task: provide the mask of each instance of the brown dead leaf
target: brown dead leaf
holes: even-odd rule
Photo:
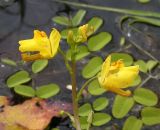
[[[60,110],[69,111],[71,110],[71,104],[64,103],[59,101],[60,102],[52,102],[48,103],[46,100],[42,100],[37,98],[33,98],[33,99],[25,101],[23,104],[21,104],[13,106],[7,106],[3,108],[3,112],[0,113],[0,130],[44,130],[48,125],[53,117],[61,116],[60,115]]]

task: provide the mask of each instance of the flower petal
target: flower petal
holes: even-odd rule
[[[59,44],[61,37],[60,33],[54,28],[51,33],[49,38],[50,42],[51,55],[52,57],[56,54],[58,50]]]
[[[130,96],[131,95],[131,91],[129,90],[124,91],[124,90],[117,88],[111,87],[113,88],[109,88],[108,90],[118,94],[118,95],[125,96]]]

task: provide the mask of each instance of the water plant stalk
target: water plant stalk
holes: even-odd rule
[[[152,17],[156,18],[160,18],[160,13],[155,12],[151,11],[136,10],[126,9],[116,8],[104,6],[100,6],[87,4],[70,1],[62,0],[52,0],[55,2],[66,4],[70,5],[71,6],[86,8],[88,8],[98,10],[107,11],[119,13],[131,15],[141,16]]]

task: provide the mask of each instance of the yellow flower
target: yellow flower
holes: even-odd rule
[[[57,52],[59,45],[60,39],[61,37],[59,32],[55,29],[54,28],[50,34],[49,39],[45,32],[37,30],[34,30],[34,35],[33,39],[31,39],[23,40],[19,41],[20,46],[19,49],[21,53],[22,51],[22,59],[25,61],[30,61],[40,59],[49,59],[53,57],[54,57]]]
[[[93,27],[88,25],[89,24],[85,24],[85,25],[79,27],[77,31],[75,32],[74,32],[71,30],[68,32],[67,41],[69,44],[75,44],[76,43],[77,44],[86,42],[88,37],[92,34],[91,33],[95,32],[94,31]]]
[[[100,73],[98,77],[98,80],[101,86],[107,90],[108,90],[123,96],[129,96],[131,95],[131,91],[129,90],[123,90],[123,88],[126,88],[130,86],[128,85],[131,85],[137,75],[138,75],[139,71],[139,67],[138,65],[134,66],[125,67],[123,61],[121,60],[119,60],[111,64],[111,56],[109,55],[106,59],[102,66],[102,68]]]

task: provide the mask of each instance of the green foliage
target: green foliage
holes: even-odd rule
[[[111,41],[112,37],[112,35],[110,33],[106,32],[100,32],[100,33],[94,36],[93,36],[88,40],[88,44],[87,45],[90,51],[98,51],[104,47],[106,46],[104,45],[106,45]]]
[[[35,95],[35,91],[32,87],[24,85],[19,85],[15,87],[14,86],[14,90],[17,94],[28,97],[34,97]]]
[[[126,117],[126,115],[133,106],[134,104],[134,99],[130,97],[125,97],[118,95],[117,95],[114,101],[112,109],[112,113],[115,118],[123,118],[125,115]]]
[[[67,36],[69,31],[73,31],[74,32],[72,33],[77,32],[78,28],[71,28],[69,29],[65,29],[61,31],[61,36],[63,39],[67,39]]]
[[[68,17],[64,16],[56,16],[53,18],[51,19],[56,23],[61,25],[68,26],[70,25],[70,21],[69,21]]]
[[[17,63],[14,61],[10,59],[6,58],[1,58],[1,62],[7,65],[13,66],[17,66]]]
[[[18,85],[22,85],[20,84],[26,83],[31,80],[31,79],[28,72],[26,71],[20,71],[18,72],[17,72],[9,77],[7,80],[7,83],[8,87],[12,88],[13,87],[17,86]]]
[[[148,106],[153,106],[157,104],[158,102],[158,98],[156,94],[150,90],[148,89],[143,88],[139,88],[134,91],[134,96],[133,97],[135,101],[143,105]]]
[[[135,79],[134,82],[129,86],[138,86],[141,82],[142,79],[141,78],[139,74]]]
[[[136,60],[138,61],[134,62],[135,65],[139,65],[140,72],[141,71],[145,73],[147,73],[147,64],[142,60]]]
[[[79,116],[88,116],[90,112],[92,109],[91,104],[87,103],[83,105],[79,108]]]
[[[81,9],[81,10],[78,11],[72,19],[72,22],[73,26],[78,26],[82,21],[86,13],[86,11]]]
[[[80,60],[85,57],[89,55],[91,53],[89,52],[87,47],[83,45],[77,47],[77,52],[75,56],[75,60],[77,61]],[[68,50],[66,56],[67,54],[67,59],[70,60],[71,60],[71,49]]]
[[[103,97],[101,97],[97,99],[93,102],[93,107],[95,111],[100,111],[104,109],[108,106],[109,102],[107,98]]]
[[[93,27],[94,28],[94,32],[95,32],[101,27],[103,23],[103,19],[102,19],[98,17],[95,17],[91,18],[91,19],[88,23],[88,25]]]
[[[49,85],[44,85],[37,88],[36,93],[37,97],[44,98],[44,99],[49,98],[53,96],[54,96],[59,93],[60,89],[58,85],[56,84],[47,84]]]
[[[94,96],[98,95],[101,95],[105,92],[107,91],[101,87],[97,79],[93,80],[88,86],[88,92],[92,95],[96,95]]]
[[[135,116],[132,116],[128,117],[124,124],[124,125],[122,130],[141,130],[142,126],[142,124],[143,124],[141,120],[137,119]]]
[[[141,114],[143,123],[147,125],[153,125],[160,124],[160,109],[159,108],[151,107],[146,107],[142,109]]]
[[[85,78],[90,78],[94,76],[100,71],[102,63],[103,63],[103,61],[101,57],[95,57],[91,59],[87,64],[88,65],[85,65],[82,71],[82,76]]]
[[[94,113],[93,118],[93,120],[92,125],[95,126],[101,126],[107,123],[111,120],[111,116],[105,113]]]
[[[152,0],[136,0],[140,3],[145,4],[150,2]]]
[[[149,60],[147,63],[147,65],[146,65],[149,71],[151,71],[158,63],[158,62],[153,60]]]
[[[88,126],[87,117],[80,117],[81,129],[86,130]]]
[[[114,62],[118,60],[123,60],[123,61],[125,65],[125,66],[129,66],[132,65],[133,61],[133,59],[131,55],[124,53],[113,53],[111,54],[112,58],[112,62]]]
[[[32,65],[32,72],[34,73],[38,73],[41,72],[44,68],[45,70],[45,68],[48,64],[48,60],[43,59],[45,60],[36,60]]]

